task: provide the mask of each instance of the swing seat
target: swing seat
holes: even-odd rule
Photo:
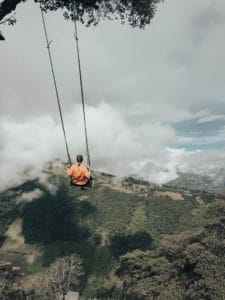
[[[83,190],[86,190],[86,188],[92,188],[93,186],[93,178],[91,175],[86,184],[82,185],[76,184],[73,182],[73,178],[71,176],[70,184],[71,186],[80,187],[82,191]]]

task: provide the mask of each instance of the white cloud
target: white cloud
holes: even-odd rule
[[[0,121],[0,134],[1,138],[0,151],[0,161],[1,165],[0,172],[0,189],[5,188],[14,184],[19,184],[31,178],[35,178],[41,171],[44,163],[59,156],[62,156],[63,150],[63,144],[58,143],[57,139],[60,135],[60,129],[58,125],[56,125],[51,116],[47,115],[28,120],[25,122],[19,122],[7,117],[2,117]]]
[[[191,144],[205,144],[223,141],[224,128],[212,136],[203,136],[199,138],[178,136],[171,124],[191,119],[202,124],[224,119],[225,71],[225,45],[222,38],[225,30],[225,0],[186,1],[182,0],[171,0],[160,4],[157,13],[150,26],[143,30],[134,29],[111,22],[104,22],[95,28],[85,28],[79,25],[80,46],[87,113],[88,131],[93,168],[118,175],[139,174],[146,178],[162,183],[175,177],[177,170],[196,169],[205,166],[222,164],[222,150],[197,152],[191,153],[184,150],[172,150],[174,146],[180,143]],[[1,94],[0,111],[1,119],[0,138],[0,189],[14,184],[18,184],[29,178],[40,176],[43,165],[50,160],[57,158],[66,159],[64,142],[59,122],[57,107],[39,9],[33,2],[27,2],[18,6],[17,13],[18,23],[12,27],[4,26],[4,35],[7,39],[1,44],[0,53]],[[61,12],[47,14],[46,18],[55,66],[56,75],[72,157],[78,152],[84,152],[84,144],[83,123],[80,105],[80,91],[73,35],[73,24],[64,21]]]
[[[220,166],[225,156],[219,151],[197,152],[188,152],[184,149],[173,149],[172,145],[177,143],[178,138],[173,128],[168,125],[157,123],[150,123],[134,128],[130,127],[123,115],[108,104],[102,103],[97,106],[86,106],[88,135],[92,166],[94,170],[100,171],[121,176],[137,175],[152,182],[163,184],[176,177],[178,171],[186,171],[191,169],[195,172],[201,169],[208,170],[204,165],[209,166],[208,158],[212,165]],[[29,179],[39,178],[40,182],[46,186],[52,192],[56,191],[54,186],[48,186],[46,174],[43,174],[43,168],[46,163],[57,158],[67,161],[64,141],[61,126],[49,115],[44,115],[29,119],[25,122],[20,122],[10,118],[1,118],[0,136],[1,134],[0,155],[1,168],[0,171],[0,189],[2,190],[14,185],[20,184]],[[85,143],[82,111],[80,106],[74,106],[71,110],[64,115],[67,135],[69,143],[70,153],[74,162],[77,153],[85,153]]]
[[[142,163],[150,157],[162,165],[167,161],[166,152],[167,145],[176,141],[176,134],[172,128],[158,123],[149,124],[148,129],[142,126],[135,128],[130,128],[122,114],[116,111],[108,104],[102,103],[96,107],[91,107],[87,106],[87,120],[89,143],[93,168],[97,170],[123,176],[144,170]],[[43,116],[30,119],[22,123],[9,118],[2,118],[0,130],[1,134],[1,146],[0,159],[1,163],[0,176],[1,180],[0,187],[2,189],[12,185],[21,183],[26,180],[40,176],[45,163],[54,159],[60,158],[66,161],[66,155],[64,142],[62,132],[60,127],[48,114]],[[65,114],[65,121],[71,155],[74,161],[76,153],[84,153],[85,147],[85,143],[81,107],[75,106],[69,113]],[[146,171],[143,171],[143,176],[146,176]]]
[[[115,22],[103,22],[95,28],[87,28],[79,26],[80,47],[86,100],[91,105],[95,105],[102,101],[106,101],[131,118],[150,118],[164,122],[181,121],[192,117],[192,115],[206,109],[210,112],[221,114],[224,110],[223,106],[225,90],[224,78],[225,62],[225,47],[222,38],[225,27],[225,5],[223,0],[216,0],[198,1],[173,0],[159,5],[158,11],[150,26],[144,30],[132,29],[128,26],[122,26]],[[39,7],[30,1],[18,7],[17,13],[18,23],[12,28],[5,27],[6,40],[0,48],[0,63],[4,71],[2,79],[1,94],[2,100],[0,106],[2,114],[9,113],[15,117],[24,117],[24,106],[27,115],[35,115],[43,113],[57,113],[55,98],[47,52],[44,37]],[[52,52],[56,73],[56,77],[64,110],[68,109],[72,103],[80,103],[79,81],[73,34],[73,24],[64,20],[61,12],[47,14],[46,18],[49,34],[49,38],[52,42]],[[23,76],[20,76],[22,70]]]
[[[211,176],[215,176],[215,175],[219,169],[224,168],[225,168],[225,153],[224,149],[220,150],[218,150],[212,149],[214,150],[204,151],[197,151],[188,153],[183,161],[183,163],[181,166],[180,171],[198,174]]]
[[[17,197],[16,201],[18,202],[16,203],[25,202],[30,202],[41,197],[43,193],[40,189],[36,189],[30,192],[22,193],[21,195]]]

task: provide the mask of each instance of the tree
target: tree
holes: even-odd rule
[[[142,231],[138,231],[132,235],[118,234],[115,235],[111,237],[110,242],[110,248],[112,252],[112,254],[116,257],[118,257],[126,253],[136,249],[145,250],[150,249],[152,244],[153,240],[150,234],[146,232]]]
[[[13,266],[11,262],[0,262],[0,299],[18,299],[23,293],[21,286],[21,279],[25,276],[21,273],[21,269],[22,268]]]
[[[164,257],[159,257],[152,251],[147,251],[143,252],[139,250],[136,250],[132,252],[120,257],[120,265],[115,274],[121,279],[123,285],[124,295],[123,299],[183,299],[179,297],[180,292],[177,283],[173,279],[176,273],[176,268]],[[164,297],[159,298],[160,294]],[[166,290],[167,294],[164,294]]]
[[[148,251],[144,252],[137,250],[120,257],[120,264],[116,274],[123,284],[124,295],[123,299],[155,299],[159,300],[168,299],[188,299],[192,300],[199,299],[225,299],[225,261],[224,257],[225,249],[225,219],[223,215],[224,212],[225,202],[221,200],[207,207],[206,216],[213,216],[205,227],[196,232],[184,232],[179,235],[169,236],[162,239],[159,248],[154,251]]]
[[[51,264],[47,271],[41,275],[37,278],[34,284],[35,296],[41,299],[44,297],[49,300],[51,299],[53,300],[60,299],[61,295],[63,295],[63,300],[67,292],[71,290],[76,290],[79,286],[81,277],[85,274],[84,273],[82,265],[82,261],[78,255],[70,255],[72,256],[67,256],[59,258],[55,262]]]
[[[143,28],[148,24],[150,24],[156,10],[156,4],[164,0],[98,0],[43,0],[35,1],[41,3],[45,10],[53,11],[60,9],[58,8],[66,9],[65,17],[70,19],[74,17],[74,7],[76,12],[75,15],[76,19],[81,22],[86,24],[87,26],[92,24],[96,25],[102,19],[120,19],[122,23],[127,23],[131,25],[131,26]],[[16,8],[16,5],[25,0],[3,0],[0,5],[0,21],[13,10]]]

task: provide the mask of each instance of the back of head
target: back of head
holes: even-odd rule
[[[82,163],[83,161],[83,156],[80,154],[78,154],[76,158],[77,163]]]

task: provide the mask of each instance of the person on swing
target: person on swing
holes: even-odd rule
[[[78,154],[76,158],[77,163],[73,165],[68,165],[67,168],[67,175],[71,177],[71,185],[73,185],[80,186],[82,190],[83,189],[88,186],[92,186],[92,179],[89,167],[82,164],[83,160],[83,156],[79,154]]]

